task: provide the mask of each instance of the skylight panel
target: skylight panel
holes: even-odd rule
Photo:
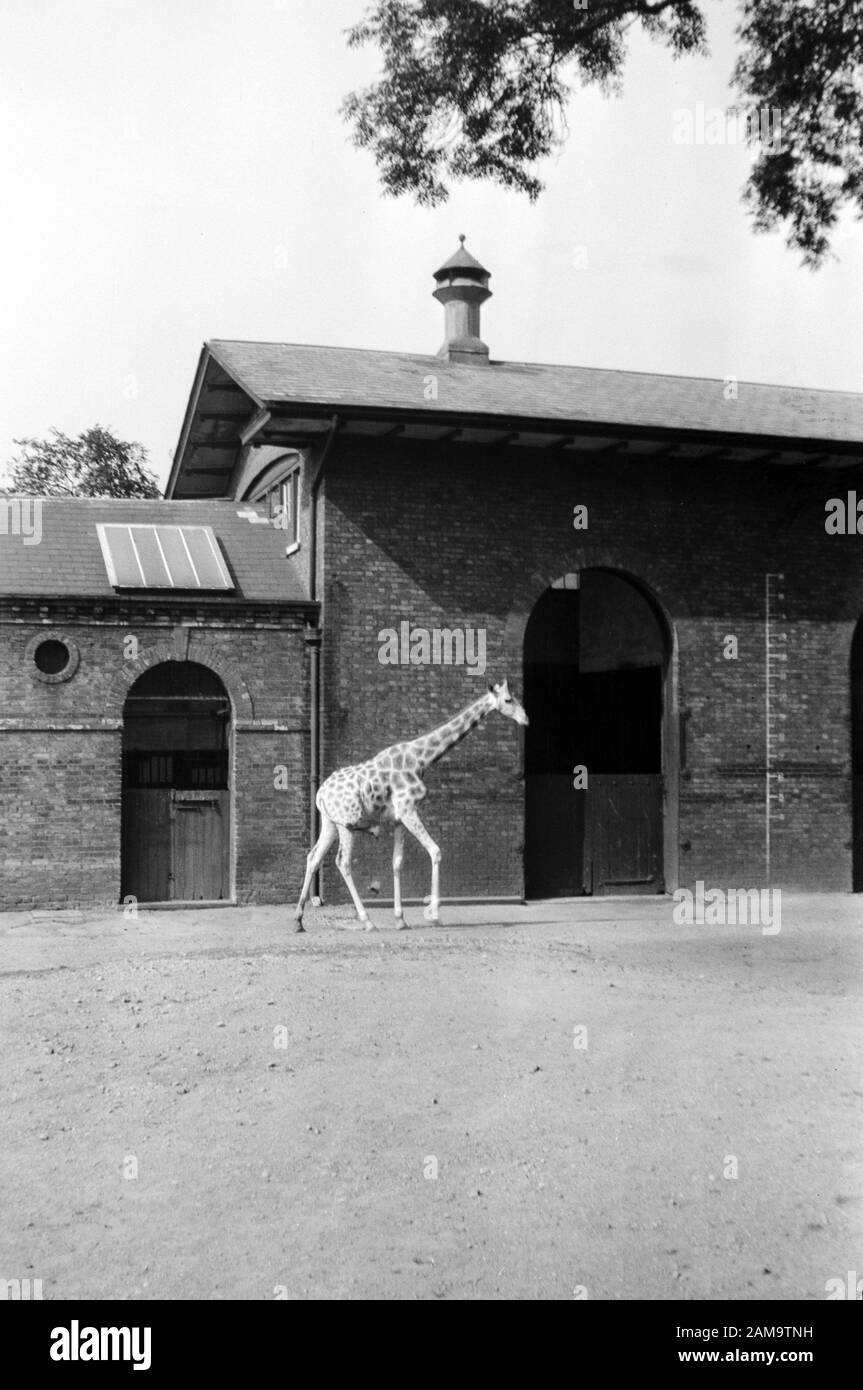
[[[98,524],[97,530],[109,580],[115,588],[143,588],[226,591],[234,587],[211,527],[108,524]]]

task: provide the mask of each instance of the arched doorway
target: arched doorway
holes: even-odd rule
[[[863,617],[856,626],[852,644],[851,659],[852,726],[852,871],[853,892],[863,892]]]
[[[123,729],[122,855],[122,896],[132,895],[141,902],[223,900],[230,897],[230,749],[231,703],[221,679],[207,668],[194,662],[166,661],[146,671],[132,686],[125,701]]]
[[[669,744],[663,736],[668,702],[669,636],[657,606],[629,579],[611,570],[589,569],[562,577],[539,598],[527,623],[524,642],[524,696],[530,721],[525,740],[526,823],[525,864],[526,895],[530,897],[661,893],[666,889],[664,807]]]

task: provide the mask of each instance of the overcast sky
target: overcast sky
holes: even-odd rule
[[[354,149],[337,110],[346,92],[374,77],[375,51],[348,52],[342,32],[364,11],[364,0],[2,0],[0,7],[0,110],[3,210],[0,464],[12,456],[12,437],[47,434],[52,425],[72,435],[97,422],[145,445],[161,482],[167,474],[203,340],[220,336],[436,353],[442,339],[443,311],[431,297],[433,270],[456,249],[458,233],[493,274],[482,326],[493,357],[858,390],[863,382],[863,234],[849,218],[836,245],[840,260],[815,273],[802,269],[779,235],[753,234],[739,198],[750,158],[744,145],[675,144],[675,111],[728,105],[736,5],[708,0],[712,56],[675,62],[664,48],[633,38],[622,99],[577,92],[570,110],[566,152],[544,168],[546,191],[538,203],[491,187],[456,186],[449,203],[434,212],[382,197],[371,157]]]

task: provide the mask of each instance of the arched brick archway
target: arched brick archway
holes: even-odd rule
[[[180,660],[174,647],[153,648],[128,665],[134,668],[117,687],[126,691],[122,707],[122,802],[121,893],[145,903],[228,901],[233,897],[233,832],[234,742],[236,697],[220,674],[197,657],[206,655],[202,643],[191,660]]]
[[[513,592],[504,633],[506,653],[521,654],[527,623],[538,599],[565,576],[587,569],[601,569],[620,573],[646,592],[662,614],[675,647],[675,621],[689,618],[689,604],[685,592],[668,589],[653,558],[647,553],[628,548],[625,555],[610,546],[583,542],[576,548],[563,546],[549,558],[548,564],[519,580]]]
[[[106,704],[106,717],[121,721],[126,698],[133,684],[145,671],[163,662],[179,662],[191,660],[210,669],[220,678],[231,701],[234,720],[252,720],[255,716],[253,697],[238,665],[230,659],[213,643],[204,641],[188,646],[184,636],[182,641],[164,642],[139,650],[137,657],[124,660],[109,688]]]
[[[677,639],[674,623],[650,582],[608,551],[593,546],[576,568],[569,554],[557,574],[530,575],[509,615],[507,649],[519,655],[526,703],[531,720],[525,744],[525,852],[526,892],[531,896],[672,891],[677,885],[679,870],[679,728]],[[587,768],[587,786],[579,790],[574,784],[575,765]],[[589,621],[590,612],[602,613],[602,620]]]

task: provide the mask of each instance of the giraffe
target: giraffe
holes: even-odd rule
[[[351,870],[354,839],[358,831],[378,836],[383,825],[394,829],[393,861],[394,911],[397,929],[405,929],[400,883],[405,831],[409,831],[428,852],[431,863],[431,896],[428,917],[432,925],[439,925],[439,870],[441,851],[422,823],[416,808],[428,793],[421,775],[494,710],[524,726],[529,720],[521,704],[510,693],[506,679],[500,685],[490,685],[487,692],[442,725],[416,739],[393,744],[365,762],[340,769],[327,778],[317,793],[316,802],[321,818],[320,836],[307,858],[305,878],[295,912],[294,932],[303,932],[303,914],[314,873],[338,836],[339,842],[336,863],[354,902],[358,920],[351,930],[374,930],[354,883]]]

